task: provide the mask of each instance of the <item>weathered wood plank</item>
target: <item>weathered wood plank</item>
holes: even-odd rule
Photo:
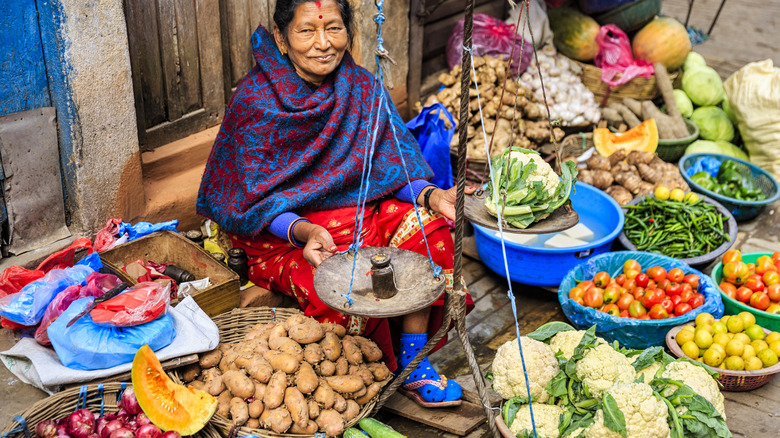
[[[392,395],[382,409],[413,420],[460,436],[466,435],[485,421],[484,410],[478,405],[464,401],[461,406],[455,407],[432,409],[425,409],[405,396],[398,393]]]
[[[136,106],[139,118],[139,130],[142,134],[148,128],[165,121],[164,91],[158,34],[157,5],[148,6],[137,0],[127,0],[126,4],[129,44],[133,73],[134,89],[136,96]]]
[[[467,286],[475,282],[484,276],[488,274],[487,268],[481,263],[468,259],[464,259],[464,263],[462,273],[463,278]]]
[[[201,73],[202,104],[206,112],[206,124],[210,126],[219,123],[223,117],[226,103],[225,95],[222,50],[222,43],[220,29],[220,19],[219,0],[196,0],[197,22],[198,29],[197,33]]]
[[[250,0],[249,6],[250,8],[248,16],[249,16],[249,26],[252,32],[260,25],[264,26],[266,29],[271,30],[269,26],[269,20],[271,13],[269,13],[267,1],[263,0]]]
[[[735,436],[741,436],[753,438],[764,437],[775,437],[780,436],[780,420],[777,416],[776,407],[778,405],[764,407],[762,410],[755,406],[749,406],[741,403],[731,402],[726,405],[727,424],[729,428]],[[767,412],[767,410],[774,410],[774,412]]]
[[[417,11],[421,8],[422,0],[411,0],[410,9],[410,26],[408,55],[409,69],[407,77],[407,86],[409,107],[413,108],[415,103],[420,100],[421,87],[422,81],[422,47],[424,35],[424,23],[422,19],[417,16]]]
[[[201,72],[199,55],[198,27],[195,0],[174,0],[176,24],[176,39],[179,53],[180,85],[181,109],[184,114],[202,107],[201,94]]]
[[[165,101],[167,111],[166,120],[173,121],[181,117],[183,113],[182,111],[180,91],[179,64],[180,60],[176,35],[176,14],[174,5],[172,2],[164,0],[158,0],[158,15],[160,48]]]
[[[249,12],[249,0],[231,0],[226,2],[227,12],[226,21],[222,22],[228,24],[229,39],[226,41],[231,62],[230,67],[230,77],[231,85],[235,86],[244,76],[248,72],[252,65],[251,49],[250,40],[251,31],[249,27],[249,20],[247,16]]]
[[[452,29],[456,22],[463,18],[461,14],[430,23],[425,26],[423,46],[423,59],[434,56],[445,49],[447,41],[452,33]],[[495,17],[503,18],[505,14],[506,1],[498,2],[493,1],[482,5],[475,8],[475,13],[480,13],[489,15]]]
[[[433,11],[429,16],[425,18],[426,23],[432,23],[453,15],[458,15],[462,17],[464,13],[464,9],[463,1],[459,0],[448,0]],[[506,0],[475,0],[475,6],[478,7],[488,2],[499,3],[506,3]],[[436,0],[427,0],[425,4],[435,4]]]

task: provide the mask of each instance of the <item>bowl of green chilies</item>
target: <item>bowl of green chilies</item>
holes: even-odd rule
[[[630,251],[644,251],[656,253],[679,259],[691,266],[707,265],[727,251],[733,244],[737,235],[737,223],[729,211],[716,201],[705,196],[700,196],[698,200],[692,203],[686,201],[662,200],[650,195],[635,198],[623,207],[625,214],[625,225],[618,238],[621,244]]]

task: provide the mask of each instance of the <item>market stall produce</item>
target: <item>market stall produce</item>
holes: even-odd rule
[[[777,274],[780,270],[780,252],[768,253],[753,253],[743,254],[738,250],[730,250],[724,254],[722,261],[712,271],[712,278],[718,285],[724,303],[729,313],[736,313],[745,311],[753,314],[760,325],[771,330],[780,331],[780,287]]]

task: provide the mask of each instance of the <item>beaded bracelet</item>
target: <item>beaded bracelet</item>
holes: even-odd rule
[[[433,214],[432,208],[430,204],[430,197],[435,190],[436,188],[434,185],[434,187],[424,193],[423,199],[424,199],[423,205],[426,211],[429,215],[433,215],[434,213]],[[432,186],[427,186],[430,187]]]
[[[306,244],[300,244],[295,238],[293,234],[293,229],[297,223],[302,222],[310,223],[312,222],[303,217],[299,217],[292,221],[288,227],[287,234],[287,238],[289,243],[293,246],[299,248],[303,248]]]

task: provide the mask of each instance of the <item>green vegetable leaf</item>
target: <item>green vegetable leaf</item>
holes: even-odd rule
[[[543,342],[546,341],[554,336],[558,333],[564,331],[571,331],[576,330],[572,326],[564,322],[558,321],[551,321],[541,326],[532,332],[524,336]]]
[[[563,429],[559,424],[559,436],[566,436],[579,428],[586,428],[593,424],[594,420],[594,415],[592,412],[588,412],[582,415],[579,415],[573,412],[571,420],[567,426]],[[584,431],[577,436],[582,436]]]
[[[698,411],[691,410],[687,413],[696,418],[694,420],[687,418],[688,414],[683,420],[683,424],[690,432],[694,432],[688,427],[693,425],[695,420],[701,424],[704,425],[705,433],[700,436],[709,437],[728,438],[732,437],[732,435],[725,423],[722,417],[712,417]]]
[[[508,427],[510,427],[514,421],[517,413],[522,406],[528,403],[528,399],[524,397],[518,396],[504,402],[504,405],[502,409],[503,418]]]
[[[610,394],[606,394],[603,398],[604,423],[607,428],[611,430],[619,433],[624,436],[627,436],[627,429],[624,415],[619,408],[615,399]]]
[[[663,352],[663,347],[655,346],[656,347],[651,347],[643,351],[632,364],[634,368],[638,371],[643,369],[649,366],[655,362],[655,361],[659,360]]]
[[[494,375],[492,371],[487,371],[489,372],[486,372],[484,377],[485,379],[486,380],[492,382],[494,378]]]
[[[567,383],[567,376],[565,371],[561,370],[546,386],[546,391],[553,397],[562,397],[568,394]]]
[[[575,362],[583,357],[584,352],[590,347],[594,346],[594,344],[596,337],[596,325],[594,325],[588,329],[583,336],[578,345],[575,349],[571,358],[569,362]]]

